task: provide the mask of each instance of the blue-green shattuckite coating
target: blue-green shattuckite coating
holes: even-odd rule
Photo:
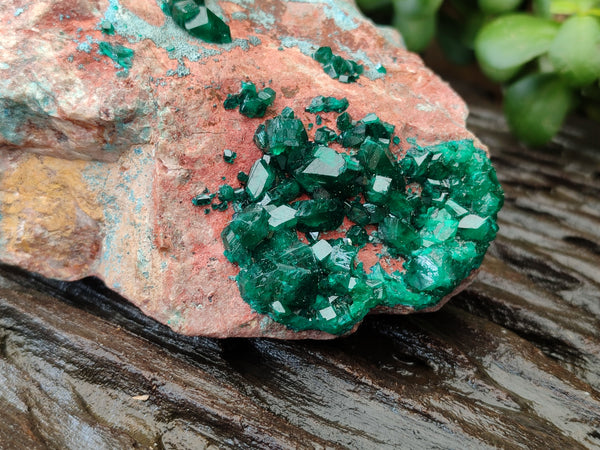
[[[406,306],[418,310],[436,305],[480,265],[490,242],[495,238],[497,214],[503,203],[503,193],[487,155],[469,140],[445,142],[435,146],[411,148],[400,162],[389,149],[394,128],[372,113],[354,123],[345,112],[338,122],[345,131],[337,138],[341,146],[359,148],[355,157],[327,146],[327,142],[310,142],[302,124],[287,107],[283,114],[258,127],[254,140],[265,155],[253,164],[244,198],[238,199],[235,215],[222,234],[227,258],[241,267],[237,280],[242,298],[257,312],[265,314],[294,330],[319,330],[334,334],[348,333],[374,307]],[[378,263],[366,270],[358,260],[359,250],[371,242],[384,243],[382,255],[403,261],[402,270],[388,272]],[[343,239],[315,239],[308,244],[299,239],[299,232],[308,234],[338,230],[345,216],[354,222]],[[310,199],[298,199],[304,193]]]

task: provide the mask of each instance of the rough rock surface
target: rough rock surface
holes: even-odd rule
[[[316,94],[347,98],[354,118],[373,112],[395,126],[406,151],[406,137],[425,145],[447,140],[475,138],[465,129],[466,107],[459,97],[412,54],[402,48],[400,37],[365,20],[352,4],[341,1],[289,2],[270,0],[260,2],[260,8],[243,1],[208,2],[208,6],[230,24],[233,43],[224,45],[206,44],[187,35],[165,16],[156,0],[43,0],[33,3],[19,0],[0,4],[1,39],[0,50],[0,260],[58,279],[75,280],[92,274],[140,307],[142,311],[183,334],[217,336],[328,337],[322,333],[294,333],[266,317],[254,314],[240,296],[234,279],[238,268],[225,260],[219,233],[231,217],[232,211],[204,214],[204,209],[192,206],[190,199],[206,187],[214,192],[225,179],[234,184],[238,170],[247,170],[260,153],[251,140],[260,119],[250,119],[221,107],[227,93],[238,92],[242,79],[273,88],[278,94],[271,112],[290,105],[305,122],[315,118],[302,112]],[[343,84],[328,77],[310,55],[321,45],[331,46],[334,52],[364,64],[366,72],[357,83]],[[97,51],[102,40],[135,50],[132,67],[127,71]],[[223,163],[222,152],[227,147],[239,155],[234,165]],[[109,19],[116,31],[114,37],[101,33],[99,23]],[[334,115],[323,114],[323,124],[335,128]],[[384,76],[375,70],[380,63],[388,70]]]

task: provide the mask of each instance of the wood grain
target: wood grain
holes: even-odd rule
[[[73,283],[51,281],[4,265],[0,270],[0,449],[225,448],[600,448],[600,150],[594,124],[584,121],[573,122],[546,148],[531,151],[510,138],[500,111],[480,95],[458,86],[472,108],[469,126],[490,148],[507,200],[500,217],[500,231],[475,282],[439,312],[409,316],[376,316],[367,318],[355,335],[329,342],[252,339],[220,340],[179,336],[147,317],[92,278]]]

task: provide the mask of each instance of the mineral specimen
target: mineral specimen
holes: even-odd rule
[[[221,234],[228,259],[241,267],[237,278],[242,298],[256,311],[269,316],[294,330],[319,330],[338,335],[350,331],[373,307],[402,305],[422,309],[437,303],[456,288],[480,263],[497,230],[496,217],[504,196],[488,157],[469,140],[451,141],[428,147],[413,146],[400,163],[389,150],[394,128],[371,113],[355,124],[346,113],[337,118],[345,130],[339,141],[346,147],[359,147],[357,160],[346,152],[307,141],[303,123],[286,110],[286,117],[278,116],[258,128],[254,138],[265,155],[253,164],[246,187],[247,197],[238,199],[238,212]],[[402,262],[401,270],[385,271],[379,261],[367,271],[357,260],[358,253],[373,240],[384,242],[383,254]],[[297,233],[340,232],[345,217],[356,224],[345,233],[345,238],[320,239],[310,246],[303,242]],[[286,204],[302,194],[313,197]],[[283,165],[270,155],[286,158]],[[274,195],[278,188],[289,195]],[[311,103],[322,105],[324,96]],[[375,225],[369,232],[362,226]]]
[[[297,332],[252,309],[242,298],[236,278],[241,268],[227,260],[221,233],[236,213],[242,213],[251,202],[245,188],[252,165],[260,157],[273,172],[273,183],[265,186],[262,198],[253,201],[267,212],[261,225],[270,235],[250,252],[266,256],[288,246],[291,252],[280,260],[303,254],[301,269],[313,267],[305,247],[294,244],[299,239],[310,248],[321,239],[336,249],[335,265],[318,261],[320,266],[339,267],[347,245],[360,248],[354,260],[369,276],[368,283],[341,271],[316,280],[334,292],[344,293],[330,305],[324,289],[314,307],[321,318],[330,316],[351,292],[372,292],[379,298],[405,298],[404,302],[385,311],[396,314],[413,313],[426,298],[409,290],[425,281],[401,283],[384,274],[408,267],[379,234],[384,219],[391,214],[413,223],[422,200],[436,208],[443,203],[451,218],[440,215],[418,224],[419,239],[433,247],[469,214],[488,218],[498,207],[500,199],[475,187],[476,209],[467,210],[460,187],[442,184],[445,168],[423,185],[392,182],[386,205],[373,204],[363,197],[375,172],[387,165],[373,156],[368,171],[360,153],[364,140],[380,142],[406,173],[418,168],[423,154],[416,150],[447,142],[473,140],[476,148],[486,149],[465,127],[467,110],[463,101],[416,56],[403,48],[399,34],[383,31],[362,16],[351,1],[333,0],[324,3],[271,0],[265,8],[261,2],[215,2],[206,4],[231,27],[231,44],[208,43],[193,37],[162,12],[159,2],[68,0],[14,1],[0,7],[3,39],[0,52],[0,261],[61,280],[74,280],[94,276],[146,314],[181,334],[219,337],[332,338],[318,330]],[[331,200],[336,221],[343,220],[335,231],[312,231],[305,223],[270,231],[274,207],[312,200]],[[345,167],[335,182],[315,173],[325,183],[308,194],[291,173],[303,170],[318,146],[326,146],[343,155]],[[269,86],[278,96],[262,118],[250,118],[221,107],[228,93],[239,93],[241,81],[254,80],[258,91]],[[366,67],[357,83],[344,84],[326,75],[311,55],[323,44]],[[317,118],[304,110],[317,95],[349,100],[348,113],[319,112],[324,123],[307,132],[305,124]],[[122,66],[97,52],[99,42],[108,42],[113,49],[120,45],[134,52],[127,78]],[[470,240],[473,234],[487,234],[488,223],[466,218],[450,240]],[[386,134],[373,139],[370,111],[396,127],[390,145]],[[448,248],[456,261],[467,261],[477,246],[470,242]],[[355,177],[354,192],[332,194],[327,190],[344,186],[344,177]],[[439,258],[435,252],[424,254],[410,267],[423,267]],[[234,188],[234,199],[221,201],[216,197],[224,183]],[[361,232],[351,229],[355,223],[367,232],[370,240],[361,248]],[[234,165],[224,161],[223,149],[238,153]],[[255,135],[259,148],[251,142],[258,125],[269,120],[273,122]],[[103,20],[113,25],[113,35],[102,32]],[[431,304],[425,310],[440,308],[448,297]],[[388,68],[384,77],[376,72],[378,63]],[[273,306],[280,314],[286,308],[273,301]],[[382,271],[372,264],[381,258]],[[343,147],[344,138],[356,146]],[[376,173],[393,180],[395,174]],[[438,231],[434,225],[438,219],[443,225]]]

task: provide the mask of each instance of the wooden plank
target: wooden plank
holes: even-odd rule
[[[75,283],[55,282],[5,266],[0,268],[0,448],[206,448],[212,446],[227,448],[483,448],[487,447],[536,448],[600,448],[600,153],[593,125],[583,121],[567,128],[550,147],[532,151],[517,144],[508,134],[499,110],[465,89],[472,111],[468,126],[490,147],[507,200],[500,217],[501,230],[474,284],[437,313],[401,317],[370,316],[355,335],[329,342],[289,342],[264,339],[215,339],[182,337],[140,314],[138,310],[91,278]]]

